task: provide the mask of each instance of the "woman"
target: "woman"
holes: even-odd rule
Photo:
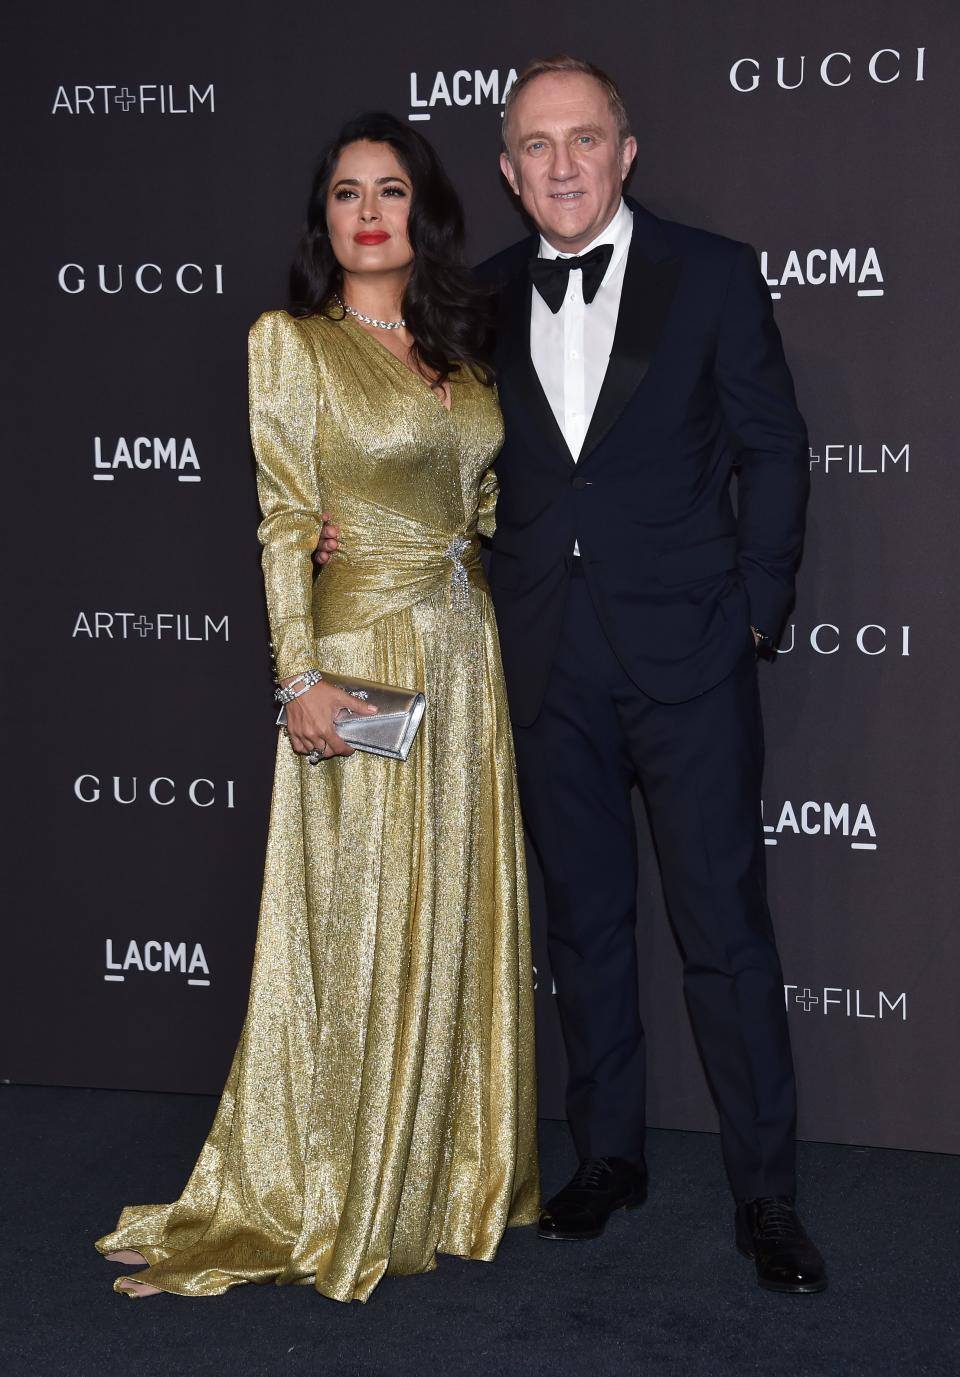
[[[183,1194],[173,1205],[128,1207],[98,1249],[115,1260],[150,1264],[114,1285],[133,1294],[215,1295],[244,1280],[307,1284],[338,1300],[366,1299],[384,1274],[432,1270],[437,1251],[492,1260],[505,1227],[537,1219],[532,983],[522,845],[512,749],[494,619],[478,555],[477,533],[492,530],[495,480],[489,466],[502,441],[501,420],[486,356],[484,307],[461,267],[462,211],[430,145],[400,121],[375,113],[348,124],[322,160],[311,196],[307,231],[293,274],[295,309],[261,316],[249,335],[251,420],[263,521],[259,531],[278,680],[297,689],[278,750],[259,932],[246,1022],[213,1127]],[[337,732],[337,713],[358,703],[326,680],[330,671],[424,691],[428,709],[407,762],[351,752]],[[340,552],[313,584],[310,562],[327,507],[341,525]],[[325,676],[306,691],[299,677],[312,668]]]

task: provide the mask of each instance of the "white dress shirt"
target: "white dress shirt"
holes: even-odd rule
[[[628,250],[632,236],[633,216],[623,200],[607,228],[582,251],[581,255],[608,242],[614,250],[598,292],[589,306],[583,301],[581,269],[571,269],[564,303],[555,315],[534,287],[532,294],[530,340],[531,358],[546,396],[574,461],[578,460],[606,372],[615,333]],[[540,254],[542,258],[570,257],[553,248],[541,235]]]

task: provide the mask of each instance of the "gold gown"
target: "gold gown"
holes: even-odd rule
[[[496,394],[464,370],[452,378],[450,412],[430,388],[352,320],[263,315],[250,334],[251,421],[263,518],[260,531],[271,630],[281,679],[311,666],[424,690],[428,709],[406,763],[358,753],[312,766],[279,739],[258,935],[246,1021],[212,1128],[179,1201],[126,1208],[98,1250],[136,1249],[150,1262],[135,1278],[174,1293],[210,1296],[245,1281],[308,1284],[337,1300],[366,1299],[384,1274],[429,1271],[438,1251],[490,1261],[507,1225],[533,1222],[538,1208],[532,974],[520,814],[497,636],[476,533],[492,530],[496,482],[489,467],[503,439]],[[310,562],[324,510],[342,525],[341,550],[314,582]]]

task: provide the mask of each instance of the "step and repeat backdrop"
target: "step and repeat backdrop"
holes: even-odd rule
[[[322,143],[354,112],[382,107],[410,120],[437,146],[463,195],[477,261],[525,232],[496,167],[503,98],[516,73],[532,56],[566,50],[595,60],[622,83],[641,148],[630,191],[657,213],[749,240],[759,254],[810,427],[812,498],[798,601],[774,664],[761,667],[768,736],[763,828],[807,1138],[960,1153],[957,710],[957,241],[959,196],[954,168],[960,18],[939,0],[730,0],[607,0],[526,8],[498,0],[440,12],[374,0],[364,6],[114,3],[36,4],[7,15],[6,214],[5,677],[4,976],[0,1078],[23,1083],[218,1091],[241,1023],[255,932],[275,736],[246,403],[245,330],[261,311],[281,305],[313,165]],[[642,853],[641,996],[651,1051],[650,1118],[655,1125],[710,1130],[716,1122],[682,1006],[680,968],[638,799]],[[532,868],[543,1113],[562,1117],[563,1055],[545,953],[541,885]]]

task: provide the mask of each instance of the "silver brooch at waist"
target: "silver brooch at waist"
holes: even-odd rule
[[[451,579],[451,608],[460,611],[465,610],[469,603],[469,579],[467,569],[461,559],[471,543],[467,536],[460,535],[453,538],[444,552],[444,556],[452,562],[453,568]]]

